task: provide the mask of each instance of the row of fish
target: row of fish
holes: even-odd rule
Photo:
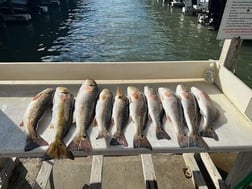
[[[92,148],[87,131],[95,117],[96,124],[101,128],[97,138],[110,138],[110,145],[120,145],[129,146],[124,135],[124,130],[128,123],[130,118],[136,126],[136,133],[133,139],[134,148],[144,148],[153,149],[144,132],[149,117],[155,126],[157,139],[170,139],[170,137],[166,132],[162,126],[163,116],[165,115],[166,119],[171,122],[174,127],[177,137],[178,144],[181,148],[194,146],[209,149],[207,145],[202,138],[202,136],[213,138],[218,141],[218,137],[212,127],[214,121],[218,119],[219,113],[213,104],[207,93],[195,87],[191,87],[191,91],[189,91],[182,85],[178,85],[176,89],[176,93],[168,88],[160,87],[157,92],[152,88],[148,86],[144,86],[144,93],[137,88],[130,85],[127,89],[127,96],[123,94],[120,88],[118,87],[115,98],[109,89],[103,89],[100,93],[95,80],[87,79],[81,86],[75,99],[67,88],[61,87],[54,89],[48,88],[42,91],[33,98],[26,109],[21,125],[25,128],[27,135],[26,145],[24,150],[28,151],[38,147],[48,145],[47,141],[40,137],[36,132],[39,121],[44,113],[48,108],[52,108],[52,119],[49,127],[56,129],[56,134],[54,140],[49,146],[44,158],[45,160],[49,159],[66,157],[71,159],[75,159],[71,151],[82,151],[91,152]],[[72,124],[75,123],[76,127],[74,138],[67,147],[63,141],[64,137]],[[116,131],[111,140],[111,134],[109,130],[111,123],[111,117],[116,127]],[[184,128],[188,128],[188,133],[186,133]]]

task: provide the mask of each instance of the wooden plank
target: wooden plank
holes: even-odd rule
[[[54,160],[49,160],[51,161],[44,161],[43,160],[42,165],[39,172],[34,185],[33,188],[34,189],[45,189],[48,183],[48,180],[49,182],[51,177],[52,179],[52,171],[54,163]],[[53,189],[54,188],[53,183],[54,182],[50,182],[49,185],[51,189]]]
[[[89,188],[92,189],[101,189],[102,187],[102,181],[103,165],[103,155],[95,155],[94,157],[93,155],[92,164],[90,178],[90,184]]]
[[[16,166],[19,162],[18,158],[14,157],[15,158],[9,158],[9,159],[5,161],[5,165],[3,167],[0,172],[0,189],[6,189],[8,188],[9,178],[11,177],[12,173]]]
[[[82,80],[88,78],[93,78],[97,80],[101,80],[105,79],[109,80],[118,79],[124,80],[125,79],[129,79],[133,80],[138,79],[160,79],[177,78],[175,79],[184,78],[203,78],[203,73],[209,65],[210,61],[206,60],[207,61],[166,61],[144,62],[87,62],[83,63],[79,62],[38,63],[0,63],[0,80]]]
[[[212,160],[208,153],[200,153],[200,156],[213,182],[216,188],[217,189],[225,189],[227,188],[224,181],[223,180]]]
[[[237,157],[234,163],[232,168],[228,174],[228,175],[225,181],[226,185],[230,188],[233,188],[248,175],[252,172],[252,152],[240,152]]]
[[[189,171],[190,172],[192,177],[192,181],[196,189],[197,188],[202,189],[206,189],[208,188],[206,183],[203,177],[196,161],[194,157],[194,154],[192,153],[185,153],[187,154],[183,154],[183,156],[185,163],[188,167]]]
[[[145,181],[146,189],[158,189],[158,185],[156,180],[156,176],[154,168],[154,165],[152,159],[152,155],[150,154],[141,154],[142,165],[144,177]]]

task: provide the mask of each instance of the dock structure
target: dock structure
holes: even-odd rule
[[[125,93],[127,86],[132,85],[136,86],[141,90],[145,85],[149,85],[156,89],[164,86],[174,90],[178,84],[183,84],[187,87],[195,86],[207,92],[220,112],[220,117],[216,123],[214,128],[219,138],[218,142],[209,138],[204,138],[210,149],[192,147],[180,148],[177,142],[175,133],[173,127],[169,122],[165,123],[165,129],[171,137],[171,140],[157,140],[155,136],[155,128],[152,122],[149,122],[147,131],[145,133],[152,146],[152,150],[141,148],[134,148],[132,139],[135,134],[133,122],[129,123],[125,131],[125,136],[128,143],[128,147],[116,146],[110,146],[103,140],[95,140],[99,131],[97,127],[91,127],[88,131],[93,149],[91,152],[73,151],[74,157],[89,156],[93,156],[92,166],[90,174],[90,185],[94,188],[102,188],[103,164],[103,158],[107,156],[118,156],[141,155],[141,159],[143,171],[144,181],[146,188],[158,188],[158,179],[156,176],[155,166],[152,159],[153,154],[179,153],[182,154],[186,164],[185,175],[192,178],[193,184],[198,188],[206,188],[207,184],[204,180],[199,166],[197,158],[200,158],[209,174],[213,183],[216,188],[233,188],[244,180],[252,170],[252,160],[251,156],[252,142],[252,126],[251,122],[252,116],[252,90],[241,81],[226,67],[230,51],[227,49],[228,45],[224,45],[220,60],[192,61],[139,62],[122,62],[62,63],[4,63],[0,64],[0,98],[1,106],[0,117],[1,121],[0,134],[0,140],[3,145],[0,146],[0,157],[42,157],[48,147],[42,147],[28,152],[24,152],[24,146],[26,137],[19,125],[23,113],[32,96],[46,87],[67,86],[75,96],[79,88],[83,81],[88,78],[93,78],[97,81],[99,88],[108,88],[114,92],[119,84]],[[238,152],[239,154],[226,180],[223,180],[208,154],[210,152]],[[40,188],[44,188],[50,180],[50,177],[53,166],[53,162],[44,162],[37,178],[37,183]],[[50,112],[46,119],[42,121],[38,131],[41,136],[48,141],[52,141],[52,137],[55,130],[47,127],[50,120]],[[75,128],[72,127],[64,140],[67,145],[74,136]],[[211,69],[213,78],[207,81],[205,75]],[[11,138],[15,138],[15,140],[8,140]],[[111,133],[115,131],[113,127]]]

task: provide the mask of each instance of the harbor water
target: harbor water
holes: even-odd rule
[[[158,61],[181,60],[195,60],[218,59],[223,45],[223,41],[216,40],[217,31],[209,31],[206,26],[199,25],[197,17],[184,15],[179,8],[172,8],[166,3],[162,1],[152,0],[90,0],[80,1],[70,0],[65,2],[61,1],[61,7],[49,7],[49,12],[45,14],[33,15],[31,23],[25,24],[10,24],[0,27],[0,62],[41,62],[70,62],[75,61],[79,62],[108,61]],[[241,49],[238,61],[237,75],[252,88],[252,57],[251,53],[252,45],[251,41],[245,41]]]

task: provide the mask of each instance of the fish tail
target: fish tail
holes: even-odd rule
[[[188,138],[188,136],[181,134],[177,134],[177,140],[180,147],[183,148],[188,147],[189,144],[187,143],[189,143]]]
[[[170,140],[171,138],[164,129],[157,127],[156,130],[156,137],[158,140],[165,139]]]
[[[217,141],[219,140],[217,135],[215,131],[211,128],[207,128],[203,130],[200,132],[200,134],[201,136],[206,137],[212,138]]]
[[[49,145],[42,137],[38,136],[34,139],[30,137],[27,138],[25,146],[24,151],[29,151],[41,146],[45,146]]]
[[[201,136],[197,135],[192,135],[190,136],[189,137],[189,147],[202,147],[206,149],[207,151],[209,148],[208,146]]]
[[[68,151],[66,146],[62,140],[57,140],[53,142],[49,145],[49,146],[47,151],[43,157],[42,159],[44,160],[48,160],[58,158],[56,159],[64,158],[68,158],[74,160],[74,157],[71,151]]]
[[[123,133],[117,133],[119,132],[115,133],[112,139],[111,140],[110,145],[122,145],[127,147],[128,145],[127,141]]]
[[[80,136],[82,137],[75,138],[71,141],[67,148],[68,149],[72,151],[80,151],[91,152],[92,150],[92,148],[90,140],[88,136]]]
[[[111,137],[111,133],[109,131],[105,130],[103,131],[101,131],[96,138],[96,140],[99,139],[103,138],[107,139]]]
[[[133,140],[133,144],[134,148],[146,148],[152,150],[152,147],[148,140],[146,136],[142,135],[135,135]]]

